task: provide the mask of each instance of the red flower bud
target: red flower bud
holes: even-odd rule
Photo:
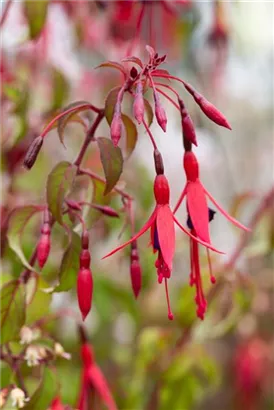
[[[31,169],[35,162],[42,146],[43,144],[43,138],[40,136],[39,136],[35,138],[29,148],[25,156],[24,162],[24,166],[28,169]]]
[[[190,151],[186,151],[184,155],[183,162],[186,175],[188,181],[192,181],[195,182],[199,177],[199,165],[196,157],[194,153]]]
[[[121,137],[122,127],[122,123],[120,110],[117,110],[114,114],[111,124],[111,130],[110,128],[111,134],[111,138],[113,142],[114,146],[117,146]]]
[[[119,219],[119,214],[112,208],[108,206],[104,206],[100,205],[92,204],[92,207],[98,210],[104,214],[111,217],[118,217]]]
[[[76,201],[75,200],[71,200],[67,199],[66,202],[69,208],[73,209],[71,210],[81,211],[81,209],[82,209],[80,204]]]
[[[134,116],[139,124],[143,123],[144,113],[145,108],[144,107],[143,90],[143,86],[141,81],[139,81],[136,87],[136,92],[133,106],[133,110]]]
[[[181,111],[182,126],[183,132],[183,137],[190,141],[192,143],[197,146],[197,143],[195,130],[193,122],[188,112],[185,107],[184,102],[180,99],[178,99]]]
[[[41,235],[37,248],[37,258],[40,268],[43,268],[48,258],[50,251],[51,244],[50,241],[50,226],[48,223],[44,223],[41,230]]]
[[[81,311],[83,320],[85,320],[85,319],[89,312],[91,307],[92,301],[93,283],[92,274],[90,270],[91,269],[84,268],[80,268],[79,273],[78,271],[77,286],[77,290],[78,302],[80,310]]]
[[[154,186],[154,193],[156,201],[158,205],[162,205],[169,204],[170,190],[168,181],[165,175],[157,175],[155,179]]]
[[[155,91],[154,93],[155,109],[155,113],[157,121],[160,126],[163,130],[165,133],[166,131],[167,119],[165,111],[160,101],[158,94]]]
[[[231,130],[232,129],[230,125],[223,114],[211,103],[194,89],[193,87],[188,84],[184,83],[185,87],[188,92],[192,95],[195,101],[200,107],[206,116],[214,122],[219,125],[229,129]]]
[[[84,268],[88,269],[90,265],[90,254],[88,250],[87,249],[83,249],[81,252],[80,257],[80,269],[83,268]]]
[[[51,403],[50,410],[64,410],[64,407],[59,396],[57,396],[57,397],[53,399]]]

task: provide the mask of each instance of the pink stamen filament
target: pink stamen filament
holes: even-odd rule
[[[166,296],[168,311],[168,318],[169,320],[173,320],[174,316],[171,310],[169,296],[167,281],[167,278],[165,278],[165,288]]]

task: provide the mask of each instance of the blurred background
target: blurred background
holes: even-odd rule
[[[52,115],[71,102],[84,100],[102,108],[108,92],[122,81],[118,73],[109,69],[93,69],[105,60],[121,61],[131,46],[134,55],[146,60],[145,44],[153,45],[159,54],[167,54],[166,70],[188,82],[224,113],[232,127],[232,131],[216,126],[205,117],[180,85],[173,84],[185,101],[196,126],[199,146],[195,151],[200,163],[201,180],[210,193],[235,217],[243,223],[254,227],[250,241],[218,212],[211,224],[212,243],[226,255],[212,255],[217,284],[210,285],[205,254],[201,253],[205,287],[211,301],[205,320],[201,322],[195,315],[194,290],[189,285],[189,244],[183,232],[177,232],[174,268],[170,282],[171,303],[176,318],[172,323],[167,320],[164,289],[157,283],[154,264],[155,258],[148,246],[148,236],[143,237],[138,241],[143,280],[141,294],[136,302],[133,295],[130,280],[130,257],[127,249],[106,260],[100,260],[109,251],[129,237],[128,229],[118,238],[124,222],[123,214],[119,220],[95,216],[90,234],[94,283],[93,307],[85,323],[97,359],[109,383],[119,409],[202,410],[213,408],[225,410],[235,409],[266,410],[273,408],[274,357],[273,352],[273,256],[274,234],[273,193],[273,33],[274,7],[272,2],[226,2],[158,1],[148,2],[138,40],[134,41],[136,32],[136,14],[129,1],[56,1],[30,2],[32,11],[27,14],[22,1],[2,2],[1,37],[1,59],[2,223],[2,284],[19,275],[23,267],[8,246],[6,236],[10,212],[19,205],[44,204],[47,175],[60,160],[74,161],[85,136],[81,125],[73,123],[66,128],[64,149],[58,139],[56,129],[50,130],[34,169],[27,171],[22,166],[24,155],[34,135],[39,134]],[[141,228],[154,206],[152,187],[154,176],[153,151],[147,135],[140,126],[137,147],[125,164],[119,186],[135,198],[136,225]],[[56,365],[61,383],[61,393],[63,402],[75,407],[80,383],[79,342],[75,321],[63,314],[60,319],[48,321],[47,330],[73,355],[70,361],[59,360]],[[164,159],[166,175],[171,185],[171,205],[175,204],[185,184],[182,162],[181,120],[174,107],[163,99],[168,117],[167,133],[163,133],[154,120],[151,129]],[[28,321],[29,326],[42,317],[65,307],[78,313],[77,300],[73,289],[67,292],[44,293],[30,310]],[[58,271],[64,248],[64,232],[56,226],[52,235],[53,248],[41,276],[41,288],[48,288],[58,283]],[[36,216],[24,231],[23,250],[28,258],[38,240],[41,220]],[[98,150],[91,147],[85,159],[85,166],[103,175]],[[2,363],[2,385],[8,385],[11,375],[10,368]],[[31,385],[38,375],[26,366],[24,376]],[[105,121],[99,129],[98,136],[109,137],[109,127]],[[185,224],[186,214],[182,206],[177,218]],[[115,197],[110,204],[118,210],[121,203]],[[92,200],[92,190],[86,188],[86,201]],[[8,14],[2,19],[8,2]]]

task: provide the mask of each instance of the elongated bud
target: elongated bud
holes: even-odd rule
[[[92,204],[92,207],[98,210],[103,213],[103,214],[111,217],[115,217],[119,218],[119,213],[118,215],[117,211],[112,208],[108,206],[96,205],[98,204]]]
[[[40,268],[43,268],[48,258],[50,251],[51,244],[50,239],[50,226],[47,222],[43,224],[41,231],[41,235],[37,248],[37,258]]]
[[[114,113],[111,125],[111,130],[110,128],[111,134],[111,138],[113,142],[114,146],[117,146],[121,137],[122,129],[122,122],[120,109]]]
[[[66,202],[69,208],[73,210],[80,211],[82,210],[80,209],[82,209],[80,204],[77,201],[68,199],[67,198]]]
[[[196,91],[193,87],[188,84],[185,83],[184,85],[186,89],[193,97],[195,101],[200,107],[206,116],[211,120],[217,124],[231,130],[232,129],[230,125],[223,114],[211,103],[204,97]]]
[[[65,407],[63,405],[59,396],[58,396],[54,398],[51,404],[50,409],[51,410],[65,410]]]
[[[154,186],[154,193],[156,201],[158,205],[162,205],[169,204],[170,190],[168,181],[165,175],[157,175],[155,179]]]
[[[159,96],[157,92],[154,92],[153,95],[154,95],[155,107],[155,113],[157,121],[160,126],[163,130],[165,133],[166,131],[167,119],[165,110],[164,109],[160,101]]]
[[[142,278],[141,271],[141,267],[139,262],[139,258],[137,246],[136,241],[132,243],[131,250],[131,261],[130,270],[132,287],[135,297],[136,298],[137,298],[141,289]]]
[[[190,151],[186,152],[185,152],[183,160],[184,167],[187,179],[189,181],[195,182],[199,177],[199,165],[196,157],[194,153]]]
[[[35,138],[29,148],[25,156],[24,162],[24,166],[28,169],[31,169],[35,163],[36,160],[41,148],[43,144],[43,137],[39,136]]]
[[[136,88],[136,92],[133,106],[133,110],[134,116],[139,124],[140,124],[143,122],[144,116],[144,109],[145,111],[144,105],[143,90],[143,86],[141,81],[140,80],[137,84]]]
[[[162,156],[159,150],[157,149],[155,149],[154,152],[154,161],[156,174],[159,175],[164,174],[164,166]]]
[[[179,97],[178,100],[180,108],[181,118],[182,122],[183,138],[189,141],[195,145],[197,146],[197,143],[195,130],[193,122],[183,102]],[[184,144],[187,145],[187,144],[188,143]]]
[[[91,308],[92,301],[93,283],[92,274],[89,268],[80,268],[77,279],[77,288],[78,304],[81,312],[84,321],[89,312]]]

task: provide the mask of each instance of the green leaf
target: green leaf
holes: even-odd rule
[[[136,145],[138,135],[136,126],[130,118],[126,115],[122,114],[122,120],[124,124],[126,133],[126,145],[127,157],[129,157],[133,151]]]
[[[34,270],[32,266],[28,262],[23,252],[21,245],[21,236],[24,229],[27,223],[33,215],[41,210],[38,206],[26,206],[20,207],[15,209],[12,213],[10,218],[9,223],[8,235],[7,235],[10,248],[16,253],[25,267],[31,270]]]
[[[75,286],[77,278],[77,273],[79,269],[79,257],[81,250],[81,240],[79,236],[74,232],[72,232],[72,238],[70,243],[63,257],[59,273],[59,285],[53,290],[56,292],[60,292],[69,290]]]
[[[77,118],[79,123],[79,116],[76,117],[76,114],[83,111],[88,110],[91,104],[85,101],[78,101],[70,104],[65,107],[61,112],[64,112],[70,109],[74,109],[71,112],[65,115],[58,120],[57,127],[58,135],[60,140],[63,145],[64,143],[64,132],[65,128],[69,121],[75,121],[75,118]],[[82,123],[84,127],[85,123],[82,119]]]
[[[19,280],[14,280],[7,283],[2,287],[1,292],[1,343],[4,344],[17,338],[21,327],[25,324],[26,311],[25,302],[24,288]]]
[[[151,123],[152,124],[154,116],[153,110],[150,103],[147,99],[144,99],[145,113],[146,113],[148,126],[150,127]]]
[[[113,88],[108,94],[105,103],[105,116],[107,121],[110,126],[111,124],[114,112],[114,108],[116,103],[118,94],[121,88],[120,86]]]
[[[26,312],[26,323],[30,324],[46,315],[49,311],[52,296],[48,293],[42,291],[50,286],[40,275],[36,275],[31,277],[26,285],[26,301],[27,305]]]
[[[46,410],[49,406],[54,397],[57,395],[59,389],[58,386],[58,380],[57,375],[50,367],[45,367],[44,370],[43,377],[37,389],[34,393],[29,402],[28,401],[24,407],[24,410],[32,410],[36,409],[42,410]]]
[[[24,8],[25,16],[28,22],[30,35],[30,38],[33,39],[37,38],[40,34],[43,29],[44,26],[46,21],[48,8],[48,0],[42,0],[44,1],[36,0],[33,1],[25,0],[24,4]]]
[[[100,152],[100,156],[103,167],[106,180],[106,184],[104,192],[104,195],[108,194],[116,184],[119,179],[123,169],[123,159],[121,150],[119,147],[115,147],[110,139],[102,137],[96,139],[97,140]]]
[[[59,71],[55,69],[53,69],[53,75],[52,73],[53,79],[53,95],[52,110],[56,110],[60,108],[62,106],[68,95],[69,86],[68,82],[63,74]]]
[[[57,164],[48,177],[47,184],[47,200],[50,211],[55,219],[62,225],[62,207],[65,195],[68,193],[72,186],[76,175],[77,170],[75,166],[68,162],[64,161]]]

